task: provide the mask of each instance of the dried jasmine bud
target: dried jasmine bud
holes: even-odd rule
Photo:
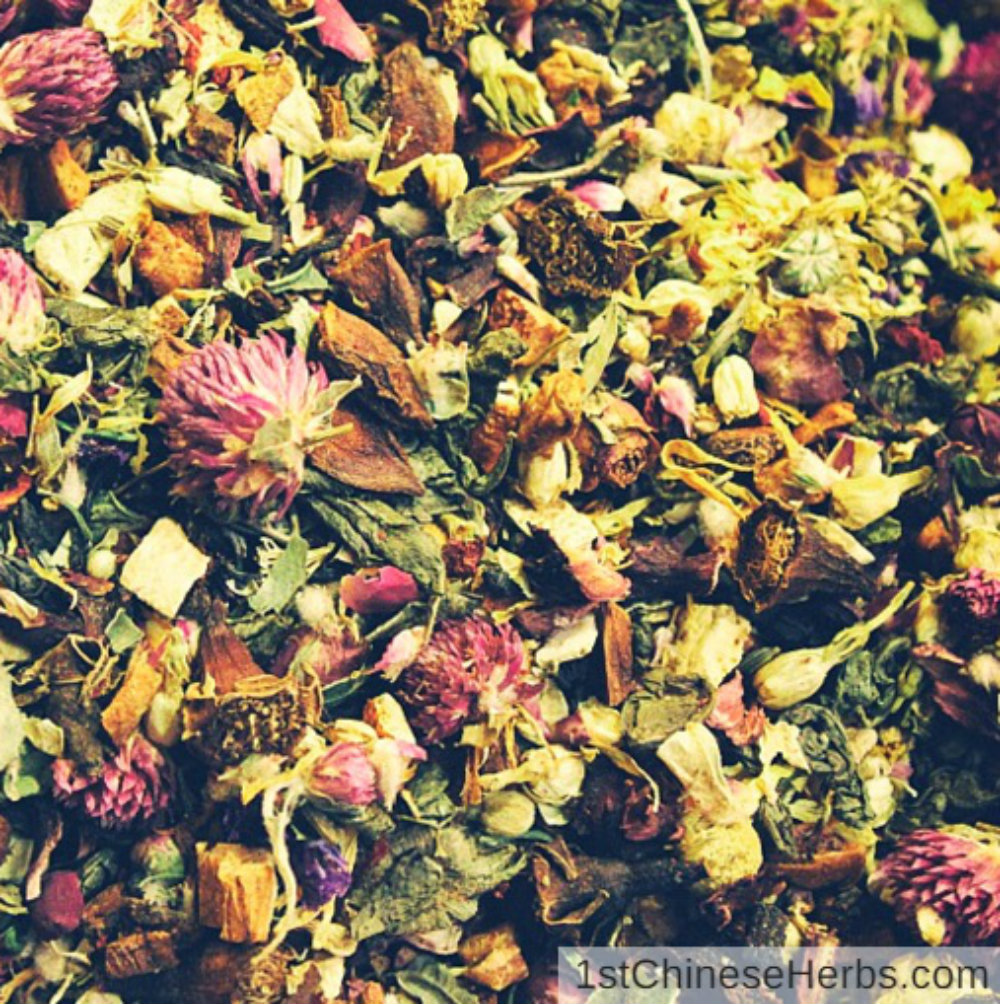
[[[873,590],[872,579],[861,564],[843,548],[822,534],[814,524],[780,502],[769,500],[757,508],[740,526],[738,543],[732,558],[732,572],[744,597],[758,611],[802,600],[817,592],[869,596]]]
[[[522,247],[543,272],[549,292],[559,296],[577,294],[592,298],[602,298],[623,287],[631,274],[638,252],[631,244],[614,239],[615,227],[601,215],[591,210],[580,200],[561,192],[555,192],[528,214],[521,229]]]

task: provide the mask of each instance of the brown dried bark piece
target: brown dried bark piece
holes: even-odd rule
[[[135,932],[124,936],[107,945],[105,956],[105,969],[109,978],[118,980],[156,973],[171,969],[181,964],[175,949],[175,935],[166,931]]]
[[[833,850],[821,851],[812,855],[809,861],[777,863],[773,868],[774,874],[800,887],[813,890],[835,885],[856,883],[866,872],[866,850],[861,844],[850,844],[844,847]]]
[[[614,238],[615,227],[599,213],[590,209],[581,200],[562,192],[555,192],[526,215],[521,228],[522,247],[544,274],[548,291],[557,296],[579,294],[591,298],[604,297],[621,288],[629,278],[638,253],[637,248]]]
[[[185,138],[191,152],[202,155],[211,162],[229,164],[234,163],[236,150],[236,127],[228,120],[199,104],[193,104],[191,117],[185,129]]]
[[[126,908],[125,884],[120,882],[104,888],[85,904],[83,916],[83,927],[91,938],[105,940],[120,927],[122,917]]]
[[[412,42],[404,42],[387,55],[382,70],[382,82],[387,96],[386,107],[391,123],[382,162],[383,169],[395,168],[427,153],[453,153],[455,138],[455,119],[453,110],[433,70],[429,68],[420,49]]]
[[[32,157],[31,197],[36,209],[43,215],[64,213],[79,207],[90,192],[90,179],[86,172],[74,158],[66,139],[59,139],[51,148]]]
[[[531,367],[544,359],[558,342],[569,337],[571,333],[569,327],[543,308],[505,286],[497,293],[489,314],[490,329],[512,328],[527,346],[526,351],[515,361],[518,366]]]
[[[331,279],[345,287],[362,312],[378,324],[380,330],[402,349],[410,342],[422,343],[419,298],[402,266],[393,254],[389,240],[381,240],[358,251],[339,263],[329,274]]]
[[[341,408],[333,415],[333,425],[350,425],[350,430],[327,440],[314,450],[310,457],[311,462],[320,470],[337,480],[354,488],[381,493],[399,493],[413,496],[423,494],[425,489],[412,467],[405,452],[390,429],[376,424],[349,408]]]
[[[602,643],[605,665],[605,672],[609,706],[616,707],[621,705],[637,686],[633,673],[633,657],[632,628],[629,615],[622,607],[614,603],[607,603],[603,609],[602,620]]]
[[[6,149],[0,157],[0,214],[9,221],[20,221],[28,218],[27,151],[19,149]]]
[[[380,410],[390,419],[427,428],[433,426],[433,420],[422,401],[419,389],[402,353],[383,333],[362,319],[343,310],[333,303],[328,303],[319,318],[320,349],[348,377],[360,376],[382,404]]]
[[[199,649],[199,656],[205,677],[214,680],[216,694],[221,697],[233,692],[240,680],[262,675],[264,671],[255,661],[248,648],[226,622],[226,608],[224,604],[218,603],[213,606],[207,629],[204,634]]]
[[[151,353],[149,372],[152,379],[161,389],[165,387],[173,370],[180,366],[191,355],[197,351],[196,347],[173,334],[167,334],[160,337],[154,346]]]
[[[135,249],[133,260],[137,271],[149,284],[156,296],[162,296],[182,288],[198,288],[202,285],[205,268],[205,259],[195,247],[165,224],[155,220],[150,225]]]
[[[233,943],[260,943],[267,940],[275,909],[277,896],[277,877],[271,852],[259,848],[250,848],[239,844],[221,843],[210,848],[205,843],[197,846],[199,921],[203,926],[220,929],[220,939]]]

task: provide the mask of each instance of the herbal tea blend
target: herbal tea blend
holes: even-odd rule
[[[0,1004],[553,1004],[560,945],[1000,945],[1000,209],[1000,8],[994,0],[669,0],[1,0],[0,42]]]

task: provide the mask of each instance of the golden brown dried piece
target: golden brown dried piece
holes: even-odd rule
[[[814,200],[819,200],[836,194],[839,188],[837,169],[841,152],[832,138],[807,125],[800,130],[793,145],[793,157],[783,172],[794,181]]]
[[[122,683],[108,707],[103,711],[101,719],[103,727],[115,743],[120,746],[136,731],[143,716],[148,710],[156,694],[162,685],[164,676],[163,668],[153,659],[149,644],[144,642],[138,645],[133,651]]]
[[[236,147],[236,128],[231,122],[201,104],[193,103],[191,107],[191,115],[185,130],[185,138],[192,154],[200,155],[211,162],[230,165],[235,161]]]
[[[267,940],[277,900],[277,877],[271,852],[260,848],[250,848],[240,844],[220,843],[211,847],[200,843],[197,848],[199,922],[206,927],[219,929],[221,940],[234,943],[260,943]]]
[[[852,843],[840,848],[820,851],[812,855],[808,861],[800,862],[783,862],[775,864],[773,868],[774,874],[800,887],[813,890],[835,885],[846,885],[855,883],[865,875],[867,854],[864,845]]]
[[[66,139],[59,139],[51,148],[34,156],[31,162],[31,194],[35,209],[43,215],[66,213],[79,207],[90,192],[90,179],[86,172],[74,158]]]
[[[459,954],[468,967],[464,974],[470,980],[496,991],[503,990],[528,977],[529,971],[518,944],[512,924],[505,924],[494,929],[478,933],[468,938],[459,945]]]
[[[119,882],[111,885],[102,890],[86,903],[83,915],[83,926],[88,935],[95,940],[107,941],[120,926],[127,906],[124,883]]]
[[[630,277],[638,252],[634,246],[614,238],[615,227],[600,214],[590,209],[582,201],[562,192],[555,192],[526,215],[521,228],[522,247],[544,274],[548,291],[557,296],[579,294],[592,298],[604,297],[621,288]]]
[[[167,225],[153,220],[135,248],[133,259],[137,273],[147,281],[156,296],[163,296],[178,289],[196,289],[202,285],[205,268],[205,259],[196,248]]]
[[[711,454],[729,462],[757,470],[772,462],[784,452],[784,445],[778,432],[771,426],[759,426],[746,428],[724,429],[712,434],[705,442],[705,449]]]
[[[382,84],[387,95],[386,110],[391,122],[381,166],[385,169],[396,168],[426,153],[452,153],[455,141],[455,114],[433,69],[429,68],[419,47],[414,42],[404,42],[389,53],[382,67]]]
[[[248,964],[240,970],[231,999],[231,1004],[289,1004],[291,1000],[287,995],[288,987],[289,964],[293,958],[292,952],[286,948],[275,952],[257,955],[248,960]]]
[[[320,349],[347,377],[360,376],[382,404],[381,410],[388,418],[428,428],[434,424],[424,404],[417,384],[402,352],[380,331],[365,321],[343,310],[333,303],[327,303],[319,319]]]
[[[337,480],[354,488],[381,493],[400,493],[414,496],[423,494],[425,489],[392,431],[344,406],[336,411],[331,421],[334,426],[348,426],[348,431],[327,440],[315,449],[310,456],[311,463],[320,470]]]
[[[227,609],[224,603],[215,602],[209,615],[207,627],[202,637],[198,653],[204,678],[213,680],[216,695],[222,697],[236,690],[240,681],[263,674],[262,668],[257,664],[245,643],[235,633],[226,621]]]
[[[471,434],[468,445],[469,455],[483,473],[489,474],[496,469],[517,426],[521,411],[519,398],[516,393],[498,395],[491,409]]]
[[[468,155],[476,162],[480,175],[484,181],[495,182],[513,171],[517,164],[538,152],[542,145],[537,140],[526,136],[511,136],[495,133],[480,133],[469,140]]]
[[[602,620],[602,645],[605,664],[605,673],[608,696],[608,704],[613,707],[621,705],[637,686],[633,673],[633,645],[631,620],[626,610],[617,604],[608,602],[603,609]]]
[[[389,240],[382,240],[361,249],[340,262],[329,273],[331,279],[345,287],[361,311],[378,321],[380,330],[403,349],[410,341],[423,342],[420,320],[419,298],[406,273],[394,255]]]
[[[549,100],[561,121],[576,113],[580,113],[584,123],[592,128],[600,125],[603,118],[603,109],[607,102],[615,96],[606,89],[603,75],[595,69],[575,63],[569,51],[562,49],[555,52],[539,64],[536,72],[546,90]]]
[[[571,437],[579,429],[586,390],[586,383],[580,374],[569,371],[557,371],[546,376],[538,390],[522,407],[518,429],[518,445],[529,454],[542,453],[550,449],[559,442]]]
[[[107,945],[105,952],[105,969],[109,978],[119,980],[161,972],[174,968],[180,964],[176,951],[174,934],[166,931],[132,932]]]
[[[821,534],[813,524],[777,500],[767,500],[741,523],[738,544],[732,557],[733,573],[744,597],[760,612],[780,604],[801,601],[818,591],[851,596],[871,596],[874,584],[863,566],[842,548]]]
[[[543,360],[559,342],[569,337],[571,333],[569,327],[542,307],[505,286],[498,292],[490,309],[489,324],[491,329],[512,328],[527,347],[525,351],[516,361],[517,366],[531,367]]]
[[[28,179],[27,160],[29,155],[27,150],[7,147],[0,156],[0,212],[7,221],[19,222],[28,218]]]
[[[279,61],[267,60],[262,71],[245,77],[236,85],[235,96],[254,128],[261,132],[267,131],[279,105],[294,89],[297,78],[296,62],[289,56],[284,55]]]

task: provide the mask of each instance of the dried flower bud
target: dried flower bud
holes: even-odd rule
[[[760,404],[755,387],[755,374],[748,361],[740,356],[730,356],[723,359],[714,370],[712,377],[712,386],[714,401],[725,422],[752,417],[758,413]]]
[[[343,897],[350,888],[352,877],[350,866],[339,849],[325,840],[312,840],[293,844],[290,853],[292,865],[301,888],[302,900],[305,907],[312,910],[318,909],[334,898]]]
[[[45,332],[45,306],[41,288],[36,276],[19,253],[11,249],[2,249],[0,253],[0,339],[16,353],[24,353],[35,347]]]
[[[531,829],[535,822],[536,810],[535,803],[526,795],[517,791],[509,789],[488,793],[484,796],[481,819],[483,827],[489,832],[496,835],[511,838],[521,837]]]
[[[118,85],[118,77],[100,34],[84,27],[45,30],[22,35],[4,44],[0,53],[0,143],[20,145],[49,142],[79,131],[102,120],[104,104]]]
[[[378,795],[376,770],[365,748],[359,743],[339,741],[326,750],[312,766],[308,781],[308,790],[313,796],[344,805],[355,806],[369,805],[377,799]]]
[[[988,298],[977,298],[964,300],[958,310],[952,330],[952,340],[959,351],[972,360],[977,361],[996,355],[1000,350],[1000,303]]]
[[[365,570],[345,577],[340,584],[340,596],[345,605],[356,613],[367,614],[392,612],[417,599],[419,592],[416,582],[412,575],[390,565],[377,569]]]

